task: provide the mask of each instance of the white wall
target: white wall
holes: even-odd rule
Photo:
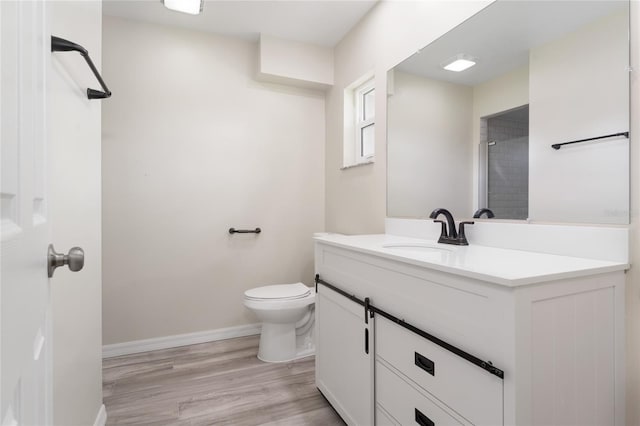
[[[334,87],[327,92],[326,125],[327,144],[326,149],[326,224],[329,231],[348,233],[375,233],[384,232],[384,219],[386,215],[386,144],[387,120],[386,105],[387,71],[410,55],[426,45],[490,3],[490,1],[403,1],[403,2],[379,2],[336,47],[334,53],[335,66]],[[370,71],[375,71],[376,87],[376,156],[374,164],[341,170],[343,153],[343,90],[360,77]]]
[[[630,148],[631,190],[630,194],[631,208],[631,260],[632,268],[627,272],[626,289],[626,337],[627,350],[626,355],[626,376],[627,380],[626,399],[626,421],[628,425],[640,425],[640,370],[640,316],[640,170],[640,149],[638,145],[638,135],[640,135],[640,16],[640,1],[634,0],[631,4],[630,25],[631,31],[630,38],[631,42],[630,51],[631,66],[634,71],[631,74],[630,94],[631,108],[631,138]]]
[[[287,84],[324,90],[333,84],[333,71],[334,67],[333,56],[333,48],[280,39],[272,36],[261,34],[259,45],[260,57],[258,79],[269,82]]]
[[[310,286],[313,281],[312,233],[324,229],[324,140],[325,105],[323,93],[254,81],[258,59],[258,45],[243,40],[110,17],[103,18],[104,75],[115,95],[103,105],[103,220],[104,258],[103,326],[105,344],[109,344],[256,323],[256,319],[242,304],[243,291],[256,286],[302,281]],[[259,235],[228,235],[228,228],[253,228],[259,226],[264,231]]]
[[[628,14],[624,11],[591,24],[555,41],[530,50],[530,74],[529,217],[533,220],[593,223],[628,224],[629,174],[629,143],[625,137],[566,147],[557,150],[551,149],[550,144],[628,131],[629,121],[628,111],[629,99],[628,72],[626,66],[628,59]]]
[[[493,79],[477,85],[473,87],[474,95],[474,110],[473,114],[474,128],[474,143],[480,143],[480,118],[491,115],[525,105],[529,102],[529,74],[528,65],[509,72]]]
[[[93,425],[102,403],[101,280],[101,111],[102,101],[86,99],[86,87],[99,88],[95,79],[81,56],[74,52],[53,54],[49,96],[49,107],[52,166],[51,199],[52,239],[58,252],[67,252],[72,246],[81,246],[85,252],[85,265],[82,271],[73,274],[66,268],[59,268],[51,280],[53,319],[54,423],[62,426]],[[52,34],[78,43],[86,47],[99,70],[101,66],[101,3],[96,1],[48,2],[52,10],[51,27]]]
[[[472,186],[472,123],[473,87],[451,83],[418,76],[396,70],[387,78],[393,78],[393,94],[388,97],[388,132],[387,167],[389,171],[387,183],[388,199],[387,215],[391,217],[427,217],[434,208],[445,207],[457,218],[471,216],[472,210],[471,190]]]

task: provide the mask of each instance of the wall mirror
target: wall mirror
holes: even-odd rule
[[[392,217],[426,217],[436,207],[449,208],[457,218],[470,218],[478,208],[490,208],[498,219],[584,223],[629,224],[629,1],[507,1],[498,0],[388,72],[388,135],[387,216]],[[592,138],[599,138],[554,149],[551,145]],[[470,66],[462,71],[444,69]]]

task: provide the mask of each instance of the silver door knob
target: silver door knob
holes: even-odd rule
[[[69,269],[74,272],[80,271],[84,265],[84,251],[79,247],[74,247],[69,250],[68,254],[57,253],[51,243],[48,248],[48,277],[52,277],[56,268],[61,266],[68,265]]]

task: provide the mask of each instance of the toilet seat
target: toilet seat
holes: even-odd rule
[[[313,304],[315,301],[315,293],[312,289],[301,283],[290,284],[266,286],[252,289],[245,291],[244,296],[244,305],[249,308],[254,309],[270,310],[287,309],[293,309]]]
[[[252,289],[245,291],[244,295],[246,300],[261,301],[279,301],[303,299],[311,294],[311,289],[302,283],[289,284],[265,286]]]

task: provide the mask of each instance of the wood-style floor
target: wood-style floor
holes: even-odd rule
[[[313,356],[287,363],[263,363],[257,359],[258,335],[241,338],[104,359],[103,364],[103,390],[109,425],[345,425],[340,418],[321,395],[315,385]]]

